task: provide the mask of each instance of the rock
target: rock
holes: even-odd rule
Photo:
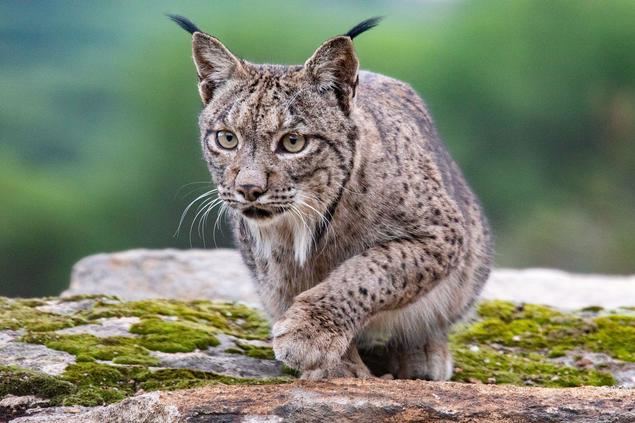
[[[590,368],[592,365],[593,367],[593,361],[587,358],[583,358],[576,361],[576,366],[586,368]]]
[[[249,273],[242,261],[238,251],[229,249],[203,250],[144,250],[140,249],[108,254],[99,254],[82,259],[73,267],[70,288],[61,295],[66,296],[80,294],[110,294],[126,300],[134,300],[150,298],[175,298],[187,300],[202,299],[223,299],[244,301],[252,305],[260,304]],[[580,275],[549,269],[495,269],[485,287],[482,297],[486,299],[494,299],[550,305],[558,308],[575,309],[591,306],[610,308],[635,305],[635,276]]]
[[[23,368],[39,371],[46,374],[55,376],[61,374],[68,365],[75,362],[75,356],[66,352],[54,350],[41,345],[36,345],[20,342],[15,340],[0,346],[0,366],[17,366]]]
[[[3,330],[5,331],[0,331],[0,348],[4,345],[17,340],[23,335],[23,331],[13,330]]]
[[[210,420],[281,421],[303,419],[345,421],[359,418],[364,421],[424,419],[428,418],[466,420],[491,413],[501,419],[541,418],[553,411],[555,421],[568,414],[585,418],[614,416],[592,409],[606,405],[595,398],[597,392],[607,392],[612,399],[614,390],[556,389],[549,391],[564,398],[562,407],[556,402],[540,403],[547,396],[504,385],[532,387],[630,386],[635,364],[635,344],[623,341],[635,338],[635,315],[626,309],[616,313],[606,310],[566,312],[543,306],[488,300],[477,305],[475,320],[456,327],[449,340],[456,367],[453,381],[469,383],[437,384],[401,381],[337,381],[321,384],[297,383],[291,372],[273,359],[268,323],[259,310],[237,302],[162,300],[123,301],[114,297],[93,295],[88,298],[9,299],[0,297],[0,400],[28,405],[5,407],[4,418],[21,416],[23,421],[206,421]],[[525,395],[534,407],[505,402],[509,406],[517,406],[518,412],[496,409],[494,399],[510,393],[519,404]],[[49,407],[42,411],[10,396],[36,396]],[[607,400],[607,410],[628,409],[612,400]],[[491,391],[465,387],[471,384],[498,388]],[[473,402],[478,414],[470,414],[465,406]],[[586,358],[584,367],[575,366],[580,359]],[[196,388],[185,393],[167,391]]]
[[[18,396],[8,395],[0,400],[0,422],[7,419],[24,414],[27,410],[42,407],[48,405],[49,401],[33,395]]]
[[[114,295],[125,300],[137,300],[151,298],[176,298],[185,300],[212,299],[238,300],[254,305],[260,304],[251,281],[251,277],[238,252],[230,249],[200,250],[148,250],[139,249],[107,254],[99,254],[87,257],[75,264],[72,271],[70,287],[61,296],[93,294]]]
[[[89,298],[76,301],[70,301],[48,300],[45,305],[36,306],[37,310],[49,313],[57,314],[62,315],[71,315],[83,310],[89,309],[95,301],[92,299]]]
[[[439,421],[473,422],[477,421],[496,422],[558,422],[562,421],[591,422],[635,422],[635,391],[599,388],[556,389],[414,381],[360,380],[340,379],[318,383],[295,383],[283,385],[211,386],[182,391],[143,394],[109,406],[69,411],[65,409],[52,409],[16,419],[14,423],[59,422],[68,423],[91,422],[155,422],[159,423],[194,422],[274,422],[291,421],[314,422],[372,422],[393,421],[406,422]]]
[[[149,422],[178,422],[179,411],[175,406],[162,404],[160,393],[154,392],[140,396],[128,398],[115,406],[99,407],[59,407],[42,410],[32,410],[28,416],[11,420],[15,423],[24,422],[52,423],[81,422],[89,423],[106,422],[112,423]]]
[[[615,378],[617,386],[624,388],[635,388],[635,362],[627,362],[617,359],[605,353],[596,353],[585,351],[581,349],[576,349],[569,351],[563,356],[553,360],[570,366],[576,366],[586,368],[599,368],[607,370],[611,372]]]
[[[270,360],[264,360],[250,357],[239,354],[216,354],[208,350],[204,352],[178,353],[171,353],[153,352],[153,356],[159,359],[158,366],[167,368],[196,370],[240,378],[252,378],[275,377],[282,376],[282,369],[280,363]]]
[[[281,364],[273,360],[273,353],[268,339],[269,325],[259,311],[239,303],[200,301],[150,300],[123,302],[113,297],[91,296],[89,303],[82,297],[35,299],[10,299],[0,297],[0,400],[6,395],[37,395],[55,405],[94,406],[121,400],[139,391],[184,388],[213,383],[278,383],[290,381],[290,377],[284,373]],[[75,409],[64,409],[67,414]]]
[[[81,325],[58,330],[55,333],[62,335],[87,334],[101,338],[105,338],[118,336],[123,337],[133,337],[137,336],[129,331],[132,325],[140,322],[139,317],[116,317],[112,318],[97,319],[97,323]]]
[[[635,275],[627,276],[614,276],[587,274],[575,274],[553,269],[495,269],[485,286],[482,297],[486,299],[498,299],[516,302],[522,302],[548,305],[563,309],[580,309],[586,307],[594,307],[615,308],[635,305]]]

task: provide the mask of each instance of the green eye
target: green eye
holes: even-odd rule
[[[284,150],[289,153],[297,153],[301,151],[304,147],[306,143],[304,136],[296,133],[290,133],[283,136],[282,140],[281,145]]]
[[[219,146],[224,149],[230,150],[235,148],[238,144],[238,139],[234,133],[230,131],[221,130],[216,132],[216,141]]]

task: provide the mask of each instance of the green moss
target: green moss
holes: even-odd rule
[[[77,388],[73,384],[55,377],[39,372],[20,368],[12,366],[0,366],[0,398],[10,394],[18,396],[29,395],[36,395],[40,397],[48,399],[71,394],[75,392]]]
[[[234,378],[213,373],[183,369],[161,369],[154,371],[138,366],[113,366],[95,363],[78,363],[68,367],[62,376],[63,379],[71,382],[77,386],[77,391],[61,400],[60,404],[67,405],[81,405],[90,406],[114,402],[131,395],[141,389],[146,391],[183,389],[212,384],[261,384],[284,383],[291,381],[291,378],[285,377],[264,379]]]
[[[265,384],[286,383],[291,381],[291,378],[285,377],[257,379],[247,378],[238,378],[220,375],[208,372],[197,371],[185,369],[161,369],[154,372],[150,373],[144,381],[139,386],[145,390],[168,390],[189,388],[199,386],[213,384]]]
[[[79,294],[75,295],[62,297],[51,297],[54,299],[62,303],[67,302],[76,302],[84,300],[115,301],[119,301],[119,299],[113,295],[95,294]]]
[[[458,378],[472,377],[481,380],[489,373],[499,381],[512,381],[504,383],[519,383],[527,375],[539,375],[535,377],[530,376],[533,383],[545,386],[569,386],[606,384],[610,385],[615,383],[612,377],[605,373],[567,367],[545,359],[560,357],[577,350],[584,350],[605,353],[614,358],[626,361],[635,361],[635,316],[615,315],[595,317],[584,317],[578,314],[560,312],[549,307],[534,305],[518,305],[502,301],[490,301],[480,304],[478,310],[481,320],[472,324],[457,327],[451,339],[458,366],[467,368],[464,373],[457,375]],[[488,354],[496,350],[505,350],[503,354],[494,362]],[[500,366],[490,366],[492,362],[499,363],[506,369],[513,369],[511,374],[501,374]],[[475,345],[480,348],[477,352],[466,349],[465,345]],[[548,380],[549,373],[556,378],[555,385]]]
[[[453,380],[464,382],[478,380],[484,383],[490,382],[520,385],[529,384],[550,387],[570,387],[587,385],[598,386],[611,385],[615,384],[615,380],[610,374],[593,370],[582,370],[571,367],[550,362],[540,355],[535,353],[512,354],[500,352],[485,346],[476,351],[472,351],[468,348],[454,348],[455,366],[461,370],[454,373]]]
[[[66,316],[49,313],[37,310],[37,306],[44,305],[45,302],[35,299],[14,299],[0,298],[0,330],[13,330],[24,329],[28,331],[51,331],[77,325],[86,322],[82,319],[75,316]]]
[[[62,379],[70,382],[77,386],[77,391],[71,395],[61,398],[57,398],[57,402],[61,405],[75,405],[92,406],[106,404],[120,400],[135,393],[137,381],[133,378],[133,374],[141,371],[134,368],[122,367],[116,367],[103,364],[82,362],[84,363],[76,363],[67,367],[61,377]]]
[[[562,313],[548,307],[533,305],[516,306],[502,301],[494,301],[481,304],[478,310],[482,320],[469,326],[460,328],[456,333],[455,338],[457,342],[465,344],[473,343],[490,345],[494,343],[513,348],[545,354],[551,357],[560,356],[571,350],[583,348],[596,352],[601,352],[625,361],[635,361],[635,316],[622,316],[618,315],[587,318],[571,313]]]
[[[29,333],[22,337],[22,342],[36,343],[43,344],[52,349],[64,351],[77,356],[77,361],[84,362],[91,362],[95,360],[101,360],[112,361],[119,364],[142,364],[150,366],[158,364],[158,360],[150,356],[149,350],[139,345],[139,341],[133,338],[123,337],[113,337],[101,338],[88,334],[78,334],[62,335],[54,333]]]
[[[121,364],[151,366],[157,366],[159,363],[157,359],[151,356],[139,355],[121,355],[112,359],[113,364]]]
[[[481,318],[487,319],[494,318],[503,321],[507,322],[512,320],[518,306],[513,303],[504,301],[495,300],[493,301],[488,301],[480,303],[478,307],[478,313]]]
[[[135,324],[130,328],[130,332],[141,335],[140,339],[135,341],[141,345],[151,350],[167,352],[189,352],[197,349],[205,349],[211,346],[216,346],[220,343],[213,333],[217,331],[215,328],[190,321],[166,321],[159,318],[146,318]]]
[[[587,334],[584,341],[585,347],[595,351],[608,353],[613,357],[624,361],[635,362],[635,316],[604,316],[594,319],[597,329]]]
[[[89,320],[94,320],[99,318],[133,316],[146,318],[168,316],[177,318],[181,322],[189,322],[201,325],[213,330],[246,339],[267,339],[269,335],[269,326],[267,320],[256,310],[242,304],[225,302],[197,301],[187,302],[172,300],[146,300],[142,301],[128,302],[98,301],[92,309],[84,313],[84,317]]]
[[[282,364],[281,374],[293,377],[300,377],[300,372],[297,370],[287,366],[288,365]]]
[[[35,307],[48,304],[44,299],[13,300],[0,297],[0,329],[24,329],[21,341],[40,344],[75,355],[76,363],[68,366],[61,376],[55,377],[16,368],[3,368],[0,393],[26,394],[33,393],[50,398],[53,405],[78,405],[91,406],[110,403],[132,395],[139,390],[176,389],[211,384],[258,384],[281,383],[292,380],[288,376],[268,379],[233,378],[212,373],[177,369],[162,369],[151,371],[152,366],[158,366],[158,360],[151,355],[151,350],[167,352],[187,352],[219,345],[217,335],[224,333],[244,339],[268,339],[269,325],[259,312],[240,304],[204,301],[188,302],[161,300],[122,302],[113,297],[97,296],[81,296],[64,299],[70,301],[89,299],[96,301],[89,309],[80,311],[69,317],[39,311]],[[137,337],[113,337],[101,338],[88,334],[57,334],[56,330],[82,324],[95,323],[101,318],[135,316],[141,319],[129,329]],[[243,355],[272,358],[271,349],[241,343],[239,349]]]
[[[46,304],[44,300],[13,300],[0,298],[0,329],[25,329],[22,341],[40,344],[75,355],[76,363],[69,366],[61,376],[55,377],[16,368],[0,368],[0,393],[37,393],[51,399],[52,404],[87,405],[106,404],[132,395],[140,389],[147,390],[188,388],[209,384],[243,384],[280,383],[292,380],[298,373],[283,365],[284,377],[269,379],[232,378],[211,373],[180,369],[152,369],[159,364],[152,351],[187,352],[219,345],[218,335],[223,334],[236,336],[235,346],[224,351],[262,359],[274,359],[271,347],[254,345],[246,340],[268,340],[269,325],[260,313],[242,304],[202,301],[154,300],[123,302],[112,297],[96,296],[82,296],[71,300],[93,299],[94,305],[67,317],[39,311],[34,308]],[[458,369],[453,380],[554,386],[611,385],[615,382],[610,374],[591,369],[579,369],[559,363],[551,359],[581,350],[604,352],[620,360],[635,361],[635,315],[603,313],[599,316],[589,316],[595,309],[577,313],[565,313],[546,307],[534,305],[519,305],[503,301],[489,301],[478,305],[480,319],[471,324],[457,327],[451,336],[451,346]],[[137,336],[100,338],[89,334],[56,334],[57,329],[95,322],[100,318],[133,316],[141,319],[129,329]]]
[[[46,305],[47,303],[45,299],[35,298],[19,298],[14,300],[14,303],[23,306],[32,308],[40,306]]]
[[[227,353],[242,354],[253,358],[274,360],[275,356],[272,348],[263,346],[257,346],[242,342],[236,341],[237,348],[229,348],[224,351]]]
[[[218,312],[230,322],[229,329],[226,333],[245,339],[262,340],[268,339],[270,328],[269,323],[263,315],[258,311],[243,304],[235,303],[200,301],[192,303],[197,307],[208,312]]]
[[[603,308],[599,306],[589,306],[581,309],[580,311],[585,312],[595,313],[599,313],[604,310],[603,309]]]

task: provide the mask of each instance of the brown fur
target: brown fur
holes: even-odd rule
[[[479,204],[441,142],[424,103],[406,83],[369,72],[359,72],[351,37],[339,36],[326,41],[303,66],[256,65],[237,58],[214,37],[194,31],[193,46],[201,96],[205,106],[199,120],[204,157],[230,215],[237,243],[254,277],[264,305],[274,321],[273,341],[276,357],[311,379],[344,376],[368,377],[370,373],[358,355],[358,348],[370,356],[381,350],[384,369],[399,378],[448,379],[452,372],[446,337],[450,326],[464,315],[476,299],[491,267],[490,234]],[[305,149],[296,154],[281,152],[278,142],[288,132],[303,134],[307,141]],[[214,139],[218,130],[231,130],[240,140],[235,150],[222,150]],[[257,187],[263,193],[251,203],[238,193],[243,186]],[[254,204],[271,217],[246,217],[242,212]]]

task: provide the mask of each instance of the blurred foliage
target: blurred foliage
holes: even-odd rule
[[[57,293],[67,285],[70,265],[86,254],[138,247],[203,247],[195,225],[191,242],[189,235],[190,215],[179,238],[172,237],[181,212],[190,200],[209,187],[197,140],[196,116],[200,108],[191,61],[189,37],[161,14],[168,12],[184,14],[225,42],[236,53],[255,62],[302,63],[325,38],[342,32],[366,17],[383,14],[388,18],[376,29],[355,40],[362,67],[410,82],[427,100],[444,139],[482,199],[496,232],[498,266],[551,266],[578,271],[622,273],[634,272],[635,240],[635,24],[635,2],[614,0],[604,2],[559,0],[351,2],[226,1],[58,2],[15,0],[0,4],[0,295],[43,295]],[[227,229],[216,234],[216,246],[231,246]],[[208,230],[205,245],[214,246]]]

